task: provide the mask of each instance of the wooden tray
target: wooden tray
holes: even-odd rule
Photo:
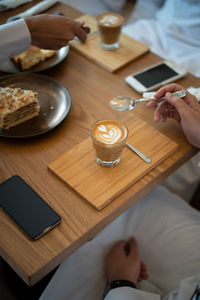
[[[129,148],[125,147],[122,154],[120,163],[112,168],[103,167],[96,163],[93,149],[91,139],[88,138],[70,150],[48,165],[49,169],[62,179],[66,183],[75,190],[86,200],[98,210],[100,210],[104,207],[121,193],[137,181],[147,173],[154,168],[171,154],[177,150],[178,146],[176,143],[153,127],[150,126],[139,118],[134,117],[126,123],[129,129],[129,134],[128,141],[145,154],[152,158],[152,163],[148,164],[144,162],[134,153]]]
[[[77,40],[70,41],[71,46],[89,59],[96,63],[108,71],[113,72],[117,70],[125,65],[131,61],[137,58],[149,50],[148,46],[124,34],[121,34],[120,42],[120,46],[118,49],[109,51],[101,48],[100,43],[99,35],[97,29],[96,19],[89,15],[84,15],[76,20],[85,22],[85,26],[89,26],[91,28],[91,32],[88,36],[87,40],[84,44]]]

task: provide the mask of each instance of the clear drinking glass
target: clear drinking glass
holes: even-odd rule
[[[124,18],[120,15],[116,13],[112,12],[107,12],[109,13],[104,13],[97,16],[97,23],[100,37],[101,47],[105,49],[106,50],[111,50],[119,48],[119,41],[121,32],[121,28],[124,21]]]
[[[107,167],[112,167],[116,165],[120,162],[121,153],[126,144],[126,142],[128,135],[128,129],[126,125],[118,121],[114,120],[101,120],[94,123],[91,127],[90,132],[97,163]]]

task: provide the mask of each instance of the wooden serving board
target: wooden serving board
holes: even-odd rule
[[[101,48],[99,35],[97,29],[96,19],[92,16],[88,15],[84,15],[76,20],[85,22],[85,26],[89,26],[91,29],[91,33],[89,34],[86,42],[82,43],[78,40],[74,40],[70,42],[71,47],[78,51],[83,55],[97,64],[104,68],[108,71],[113,72],[117,70],[125,65],[131,61],[137,58],[148,51],[149,51],[149,47],[146,45],[124,34],[121,34],[120,41],[120,47],[117,49],[108,51]]]
[[[104,207],[120,194],[151,170],[170,155],[177,150],[178,146],[176,143],[153,127],[149,125],[139,118],[133,117],[131,121],[125,122],[129,129],[129,134],[128,141],[130,143],[152,159],[152,163],[147,164],[127,147],[124,148],[121,158],[121,162],[113,168],[106,168],[96,163],[92,143],[90,137],[86,139],[48,165],[49,169],[76,191],[86,200],[98,210],[100,210]]]

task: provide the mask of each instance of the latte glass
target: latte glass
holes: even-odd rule
[[[105,167],[112,167],[116,165],[120,162],[121,153],[126,144],[126,142],[128,135],[128,130],[127,126],[120,122],[115,120],[102,120],[94,123],[91,127],[90,132],[94,150],[96,158],[96,162]]]
[[[112,12],[107,12],[109,13],[104,13],[98,16],[97,17],[97,22],[100,38],[101,46],[106,50],[112,50],[118,48],[119,48],[119,40],[121,32],[121,28],[124,20],[122,16],[116,13]]]

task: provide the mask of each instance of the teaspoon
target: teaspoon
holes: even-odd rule
[[[125,111],[134,109],[137,103],[146,102],[152,100],[157,100],[156,98],[152,97],[148,98],[134,99],[133,97],[129,96],[118,96],[110,100],[110,106],[114,109],[120,111]],[[181,98],[185,97],[186,95],[186,90],[181,90],[173,93],[172,94]],[[165,101],[165,97],[164,97],[160,99]]]
[[[152,162],[151,158],[150,158],[137,149],[132,145],[130,143],[126,142],[126,146],[132,150],[134,152],[143,160],[147,163],[151,163]]]

